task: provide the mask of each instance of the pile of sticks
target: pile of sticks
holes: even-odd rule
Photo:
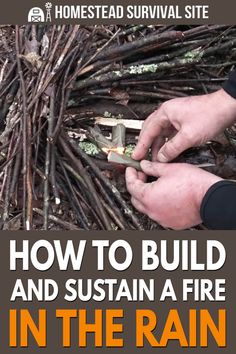
[[[143,120],[164,101],[172,98],[212,92],[220,87],[236,63],[236,27],[219,25],[203,26],[98,26],[89,27],[69,26],[27,25],[22,27],[4,26],[0,27],[0,209],[2,229],[90,229],[133,229],[154,228],[159,227],[146,218],[142,219],[130,204],[129,197],[114,175],[120,174],[124,184],[123,171],[117,170],[107,162],[107,156],[101,152],[98,156],[92,157],[82,150],[77,141],[89,137],[89,129],[95,122],[103,120],[102,133],[108,138],[116,117],[133,122]],[[130,125],[126,135],[126,143],[135,143],[141,124]]]

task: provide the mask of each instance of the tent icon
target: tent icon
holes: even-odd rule
[[[45,17],[44,13],[42,9],[38,7],[35,7],[31,9],[30,10],[28,14],[28,22],[45,22]]]

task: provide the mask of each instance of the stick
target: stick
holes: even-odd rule
[[[119,154],[113,151],[110,151],[108,155],[108,160],[109,162],[121,165],[128,167],[132,167],[139,171],[142,171],[140,164],[141,163],[129,157],[128,156]]]
[[[185,68],[190,65],[194,65],[199,63],[204,53],[199,50],[193,50],[188,57],[186,55],[180,58],[176,58],[170,61],[166,61],[159,63],[154,63],[138,65],[134,66],[132,65],[123,68],[119,70],[115,70],[101,75],[84,79],[76,82],[75,89],[79,90],[87,88],[96,85],[101,85],[102,83],[113,82],[122,80],[136,76],[147,74],[151,74],[170,71],[174,69],[183,67]]]
[[[4,73],[8,62],[8,59],[6,59],[0,72],[0,86],[2,82],[4,77]]]
[[[140,164],[140,162],[133,159],[125,155],[122,155],[117,153],[113,151],[110,151],[108,155],[108,160],[109,162],[121,165],[128,167],[132,167],[139,171],[142,171]],[[215,164],[207,163],[202,163],[204,164],[199,164],[193,165],[199,168],[204,168],[211,167],[215,166]]]
[[[18,70],[20,81],[20,85],[22,101],[22,133],[23,157],[23,171],[24,169],[23,178],[23,217],[24,227],[26,230],[30,230],[32,225],[32,192],[31,169],[30,163],[31,159],[31,145],[29,142],[31,138],[31,124],[30,117],[28,114],[27,100],[27,96],[25,80],[23,73],[22,68],[20,57],[20,31],[19,26],[16,26],[16,58]]]
[[[98,60],[111,58],[116,60],[127,57],[134,54],[152,49],[158,48],[162,44],[166,42],[179,40],[183,38],[183,35],[181,31],[169,31],[156,35],[144,36],[146,37],[131,42],[127,42],[122,45],[109,47],[107,50],[102,52],[98,54],[96,59]]]
[[[106,126],[110,126],[112,127],[117,125],[118,124],[122,124],[128,129],[141,130],[144,122],[144,120],[138,120],[124,119],[108,118],[100,117],[96,117],[95,120],[95,124]]]
[[[75,156],[73,152],[70,148],[74,146],[71,143],[67,141],[66,137],[65,136],[65,141],[60,134],[59,139],[61,149],[76,168],[79,173],[84,180],[90,193],[90,204],[91,202],[94,206],[96,205],[97,210],[105,228],[105,229],[110,230],[112,229],[106,214],[103,208],[98,194],[92,181],[92,179],[83,166],[80,160]],[[79,152],[79,148],[78,146],[78,150]]]
[[[43,229],[46,230],[48,229],[48,223],[49,203],[50,199],[49,186],[49,179],[50,171],[51,159],[50,161],[51,155],[51,147],[50,138],[52,131],[54,123],[55,113],[55,86],[53,86],[52,91],[52,93],[50,103],[50,110],[48,120],[47,142],[46,147],[45,161],[44,172],[45,176],[44,185],[44,205],[43,209],[44,215],[44,220]]]

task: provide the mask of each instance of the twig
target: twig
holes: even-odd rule
[[[2,67],[0,74],[0,86],[3,80],[5,70],[8,63],[8,59],[6,59]]]
[[[96,204],[98,209],[97,210],[100,215],[106,229],[110,230],[111,228],[110,224],[107,218],[103,208],[96,190],[93,185],[89,175],[86,172],[81,163],[73,154],[70,149],[70,147],[60,135],[59,140],[60,144],[66,154],[71,160],[76,168],[79,172],[83,178],[87,186],[91,193],[90,192],[91,203],[95,203]]]
[[[137,229],[142,229],[138,219],[134,214],[134,213],[124,200],[121,195],[117,188],[103,175],[99,169],[88,155],[81,150],[79,146],[75,147],[73,141],[70,141],[72,148],[73,146],[73,151],[77,152],[78,155],[90,166],[94,173],[97,177],[106,187],[112,193],[119,204],[123,209],[125,214],[131,219],[134,225]]]
[[[63,227],[68,230],[82,230],[79,228],[75,225],[66,221],[64,221],[53,215],[49,214],[48,217],[49,220]],[[33,208],[33,211],[41,216],[44,216],[44,214],[43,210],[37,208]]]
[[[55,112],[54,113],[55,103],[55,87],[53,87],[50,102],[50,110],[48,118],[47,142],[46,150],[45,163],[44,176],[45,174],[44,187],[44,224],[43,226],[44,230],[48,230],[48,220],[49,200],[50,199],[49,192],[49,177],[51,161],[50,159],[51,157],[51,145],[50,140],[49,140],[53,129]]]
[[[88,230],[89,228],[89,223],[87,218],[84,212],[76,195],[73,187],[70,180],[66,170],[61,160],[59,160],[59,162],[67,183],[71,197],[73,200],[73,204],[75,213],[78,221],[84,229]]]
[[[27,101],[26,91],[25,84],[20,58],[20,53],[19,40],[20,42],[19,33],[19,26],[16,26],[16,56],[19,78],[20,76],[20,82],[22,99],[23,115],[22,119],[23,127],[23,171],[24,169],[23,178],[23,221],[25,229],[30,231],[32,223],[32,192],[31,173],[30,169],[31,151],[30,136],[31,138],[31,124],[30,119],[27,119],[28,114]]]
[[[114,35],[100,48],[96,51],[94,55],[90,57],[88,61],[74,73],[70,80],[69,80],[67,85],[70,85],[73,80],[77,77],[94,69],[94,65],[88,66],[96,57],[100,55],[105,48],[115,39],[120,31],[120,29],[118,29]]]
[[[94,85],[103,83],[104,82],[122,80],[131,77],[135,75],[143,75],[146,73],[158,73],[158,72],[170,70],[174,68],[182,67],[186,67],[187,65],[191,65],[196,64],[200,61],[203,54],[200,53],[200,51],[195,51],[191,56],[183,58],[178,58],[173,60],[169,62],[163,62],[159,63],[147,64],[132,66],[118,70],[113,71],[99,76],[97,76],[91,79],[86,79],[76,82],[76,89],[83,89]]]

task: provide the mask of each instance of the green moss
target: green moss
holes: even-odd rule
[[[141,65],[134,66],[130,66],[129,70],[130,74],[138,74],[151,73],[155,73],[157,69],[157,64],[144,64],[146,65],[141,64]]]
[[[199,48],[198,48],[196,49],[195,49],[186,53],[184,56],[185,59],[195,59],[199,57],[199,59],[202,55],[202,51],[201,53]]]
[[[68,101],[68,102],[67,106],[70,107],[74,106],[75,104],[75,100],[71,99]]]
[[[107,118],[111,118],[112,116],[112,114],[110,112],[106,111],[104,113],[104,117]]]
[[[121,118],[123,118],[123,114],[119,114],[116,116],[111,114],[113,113],[106,111],[105,111],[103,115],[105,119],[106,118],[123,119]]]
[[[125,149],[125,155],[130,157],[132,154],[134,150],[135,146],[134,144],[128,144]]]
[[[100,151],[98,147],[94,144],[89,142],[84,141],[79,143],[80,148],[87,154],[91,156],[93,156],[97,155]]]
[[[122,72],[118,70],[117,71],[113,71],[114,75],[119,76],[117,77],[122,77]]]
[[[127,69],[123,70],[117,70],[112,72],[114,76],[121,77],[123,77],[124,73],[125,72],[131,74],[138,74],[151,73],[155,73],[157,69],[157,64],[139,64],[141,65],[131,66]]]
[[[92,143],[87,141],[82,141],[84,142],[79,142],[79,145],[82,150],[87,154],[91,156],[93,156],[97,155],[101,151],[96,145]],[[131,156],[134,150],[135,146],[135,144],[128,144],[125,149],[125,155],[130,156]]]

